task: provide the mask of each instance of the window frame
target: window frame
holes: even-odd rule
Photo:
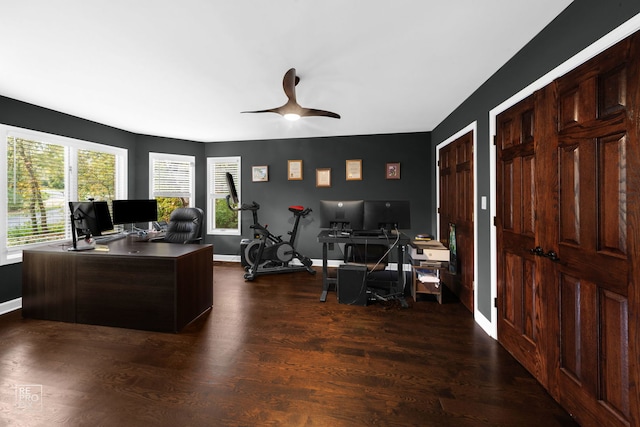
[[[78,150],[96,151],[116,155],[116,180],[115,193],[117,198],[126,198],[128,185],[128,149],[82,140],[8,125],[0,124],[0,186],[4,193],[0,200],[0,226],[0,266],[18,263],[22,262],[22,250],[56,242],[71,240],[71,228],[69,224],[65,227],[65,238],[44,243],[37,243],[11,247],[7,247],[8,229],[8,202],[7,197],[8,175],[8,167],[7,163],[8,153],[7,139],[11,136],[16,138],[39,141],[44,143],[63,146],[67,152],[65,156],[65,173],[64,204],[77,199],[78,189],[77,164]]]
[[[196,160],[195,156],[188,155],[154,152],[149,152],[149,195],[151,199],[158,197],[181,197],[177,195],[157,194],[154,192],[155,176],[154,161],[168,161],[189,163],[190,187],[188,196],[189,202],[188,207],[195,207],[196,181],[195,176]]]
[[[237,179],[234,183],[238,194],[238,198],[241,199],[241,156],[222,156],[220,157],[207,157],[207,210],[208,214],[207,227],[207,234],[218,235],[241,235],[241,211],[237,210],[238,221],[238,225],[237,229],[221,228],[215,228],[215,204],[216,200],[225,198],[228,193],[222,194],[213,193],[212,184],[212,174],[215,173],[215,165],[223,163],[237,163]]]

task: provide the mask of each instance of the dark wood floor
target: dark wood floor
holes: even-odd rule
[[[259,277],[253,282],[244,282],[240,265],[216,263],[214,267],[214,310],[194,322],[178,335],[85,325],[23,319],[19,310],[0,317],[0,425],[23,426],[253,426],[275,425],[290,426],[569,426],[576,425],[568,414],[553,401],[541,386],[497,343],[476,326],[470,313],[459,303],[451,300],[441,306],[434,300],[410,301],[410,309],[376,303],[367,307],[340,305],[332,291],[326,303],[319,302],[321,286],[320,275],[312,276],[305,272]],[[28,398],[18,394],[15,388],[31,384],[30,394],[36,404],[30,408],[23,407]]]

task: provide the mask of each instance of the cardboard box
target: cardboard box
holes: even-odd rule
[[[432,240],[430,241],[412,241],[410,245],[410,255],[413,260],[450,261],[450,254],[448,249],[437,240]]]

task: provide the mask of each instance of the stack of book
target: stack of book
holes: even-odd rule
[[[417,234],[414,238],[414,240],[419,241],[428,241],[433,239],[433,236],[429,234]]]

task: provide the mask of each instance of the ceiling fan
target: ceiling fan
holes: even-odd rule
[[[302,107],[297,103],[295,91],[295,86],[299,83],[300,79],[296,74],[295,68],[290,68],[285,74],[283,80],[283,85],[284,91],[288,98],[288,102],[285,104],[279,107],[269,109],[252,111],[244,111],[241,113],[259,113],[270,112],[277,113],[292,121],[297,120],[301,117],[318,116],[330,117],[340,119],[340,115],[329,111],[315,109]]]

